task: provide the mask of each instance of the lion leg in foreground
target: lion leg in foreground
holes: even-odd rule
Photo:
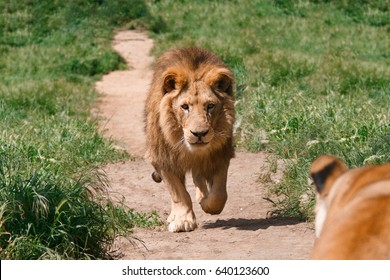
[[[197,191],[196,198],[202,208],[206,213],[219,214],[223,209],[227,199],[226,183],[230,159],[234,156],[233,139],[234,107],[233,84],[233,75],[224,63],[214,54],[206,50],[194,47],[189,47],[169,51],[162,55],[157,62],[153,78],[145,106],[147,146],[146,157],[156,169],[151,176],[155,182],[164,182],[170,194],[172,203],[171,212],[168,218],[168,230],[172,232],[191,231],[197,227],[196,219],[193,211],[191,198],[185,187],[185,176],[187,172],[192,172],[193,178]]]

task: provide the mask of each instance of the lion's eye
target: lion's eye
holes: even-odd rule
[[[207,105],[207,109],[208,111],[212,111],[215,107],[215,106],[216,105],[211,103]]]
[[[181,107],[182,109],[187,111],[188,109],[189,111],[189,105],[188,104],[185,104],[181,105]]]

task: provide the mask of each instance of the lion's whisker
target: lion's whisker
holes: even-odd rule
[[[216,136],[220,137],[227,138],[227,134],[223,132],[216,131],[215,134]]]
[[[173,147],[173,151],[174,150],[182,151],[180,150],[183,149],[184,143],[185,141],[183,136]]]

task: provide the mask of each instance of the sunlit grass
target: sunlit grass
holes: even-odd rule
[[[99,168],[102,164],[127,158],[126,154],[115,149],[112,141],[103,139],[98,133],[96,122],[88,117],[97,95],[93,87],[101,75],[125,66],[122,60],[110,47],[114,28],[120,25],[148,17],[147,7],[143,1],[132,1],[131,5],[126,1],[7,1],[0,1],[0,202],[0,259],[85,259],[110,258],[109,248],[116,236],[130,234],[134,226],[153,226],[161,224],[157,214],[137,213],[122,206],[116,206],[105,198],[107,183]]]

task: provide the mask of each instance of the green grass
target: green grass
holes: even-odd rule
[[[0,2],[0,235],[0,259],[86,259],[109,258],[108,251],[110,245],[116,236],[129,233],[134,226],[152,226],[161,224],[156,214],[137,213],[130,209],[115,205],[104,199],[106,185],[105,176],[99,172],[99,165],[129,157],[122,152],[115,150],[112,142],[104,139],[98,134],[96,123],[87,116],[97,96],[93,84],[104,74],[116,69],[125,67],[124,62],[110,47],[114,28],[124,24],[135,26],[150,17],[145,3],[139,0],[129,1],[120,0],[112,1],[64,1],[34,0],[28,1],[6,0]]]
[[[232,69],[236,77],[237,113],[237,144],[251,151],[267,150],[272,155],[270,173],[277,171],[277,159],[286,159],[287,165],[283,181],[277,184],[269,182],[270,199],[274,201],[276,214],[311,218],[314,198],[308,182],[307,170],[311,161],[320,153],[331,153],[340,156],[351,166],[390,161],[390,120],[389,1],[312,0],[292,1],[267,0],[261,1],[170,1],[106,0],[38,1],[6,0],[0,2],[0,253],[0,259],[86,259],[109,258],[108,249],[115,236],[128,234],[134,226],[151,227],[162,224],[156,212],[140,213],[105,200],[106,178],[99,171],[100,165],[128,157],[97,133],[96,123],[89,118],[90,107],[96,99],[94,84],[103,74],[126,66],[110,46],[114,28],[124,25],[131,28],[141,25],[148,27],[156,41],[154,52],[158,55],[169,48],[188,45],[203,46],[217,53]],[[301,199],[307,193],[310,199]]]
[[[319,154],[328,153],[342,157],[350,167],[390,161],[390,4],[389,0],[365,1],[320,0],[284,1],[275,0],[253,1],[184,1],[150,1],[149,7],[153,14],[163,20],[162,28],[152,34],[156,41],[154,52],[158,55],[170,48],[189,45],[198,45],[216,52],[232,69],[236,77],[237,115],[238,128],[236,132],[237,144],[251,151],[266,150],[279,159],[285,159],[287,163],[283,182],[277,183],[268,183],[269,196],[275,203],[275,212],[285,216],[295,216],[311,220],[314,198],[312,187],[308,183],[308,169],[310,164]],[[301,199],[308,194],[310,199]]]

